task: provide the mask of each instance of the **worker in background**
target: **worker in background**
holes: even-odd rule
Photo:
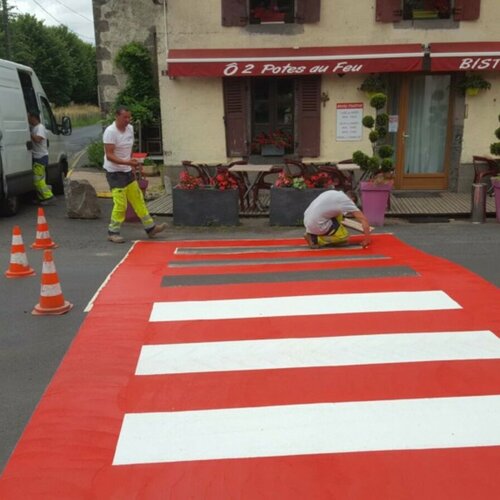
[[[28,120],[30,127],[30,132],[32,143],[32,167],[34,179],[34,185],[36,190],[38,201],[43,205],[49,204],[55,199],[50,186],[46,184],[46,170],[48,166],[49,155],[48,151],[47,132],[44,126],[41,122],[39,113],[35,111],[28,112]]]
[[[364,238],[361,242],[361,246],[365,249],[371,242],[370,231],[370,225],[365,215],[360,210],[355,203],[355,194],[351,192],[347,194],[341,191],[329,190],[324,192],[313,200],[304,213],[304,223],[306,230],[304,237],[310,248],[317,248],[328,245],[342,245],[348,243],[349,233],[346,228],[342,223],[345,215],[349,215],[355,218],[362,226]]]

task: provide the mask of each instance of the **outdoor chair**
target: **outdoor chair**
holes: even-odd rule
[[[485,181],[483,179],[488,177],[491,179],[492,176],[500,175],[500,162],[492,158],[487,157],[483,156],[473,156],[474,178],[474,183],[481,183]],[[493,194],[493,189],[491,184],[487,193]]]
[[[205,166],[201,164],[195,164],[191,161],[187,160],[183,160],[182,163],[183,169],[191,175],[196,176],[194,177],[199,177],[204,185],[209,185],[211,180],[209,172]]]
[[[239,195],[240,210],[243,211],[245,210],[245,201],[247,206],[249,206],[249,196],[246,192],[247,190],[248,180],[246,172],[232,172],[228,170],[235,165],[246,165],[247,161],[241,160],[239,161],[234,161],[227,164],[221,164],[216,167],[216,174],[223,172],[228,172],[230,177],[234,179],[237,182]]]

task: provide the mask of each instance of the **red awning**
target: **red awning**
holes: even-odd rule
[[[350,73],[403,72],[422,70],[424,51],[422,44],[405,44],[403,45],[384,45],[337,47],[240,49],[195,49],[169,50],[167,59],[168,75],[172,77],[186,76],[209,77],[236,76],[291,76],[317,74]]]
[[[431,71],[500,71],[500,42],[459,42],[455,43],[430,43]]]

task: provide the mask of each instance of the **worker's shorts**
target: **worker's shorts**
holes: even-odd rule
[[[332,226],[328,232],[324,235],[318,235],[318,245],[320,246],[342,244],[348,241],[349,233],[345,227],[342,223],[343,215],[336,216],[338,217],[332,219]]]

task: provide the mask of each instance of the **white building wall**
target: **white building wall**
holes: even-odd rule
[[[166,68],[166,48],[237,48],[387,44],[474,41],[489,41],[498,39],[498,20],[500,13],[500,5],[497,0],[482,0],[479,21],[456,23],[456,29],[433,29],[434,24],[431,20],[425,29],[412,28],[406,21],[397,24],[375,22],[375,0],[356,2],[349,0],[322,1],[321,22],[307,25],[224,27],[221,23],[221,0],[195,0],[169,1],[165,4],[150,0],[118,1],[112,0],[93,0],[98,34],[98,54],[100,49],[100,98],[106,103],[112,102],[125,82],[125,77],[114,63],[114,57],[121,46],[131,41],[140,41],[153,49],[156,44],[162,114],[164,156],[166,164],[177,165],[184,159],[209,162],[226,161],[221,80],[217,78],[180,78],[173,80],[164,75]],[[336,119],[336,103],[341,102],[364,102],[365,113],[371,113],[366,96],[357,90],[363,79],[364,75],[347,75],[342,78],[335,76],[323,76],[322,91],[327,93],[330,99],[322,109],[321,157],[313,161],[328,161],[349,158],[355,149],[369,150],[370,146],[365,130],[361,142],[339,142],[335,141]],[[499,126],[500,76],[492,72],[483,74],[492,84],[492,90],[481,92],[477,97],[466,97],[466,112],[461,163],[471,163],[473,154],[488,154],[490,144],[494,139],[493,131]]]

